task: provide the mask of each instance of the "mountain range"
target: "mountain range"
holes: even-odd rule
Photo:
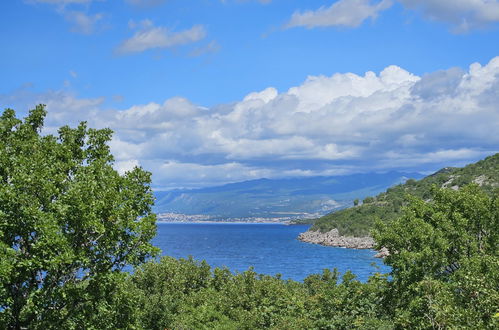
[[[402,183],[410,178],[417,179],[424,176],[418,173],[389,172],[385,173],[377,173],[355,174],[343,176],[323,176],[279,179],[262,179],[233,183],[219,186],[196,189],[182,189],[155,192],[156,202],[154,209],[155,213],[177,213],[189,215],[205,215],[214,218],[226,219],[235,218],[272,218],[277,219],[316,218],[320,216],[352,205],[354,200],[379,193],[394,185]]]

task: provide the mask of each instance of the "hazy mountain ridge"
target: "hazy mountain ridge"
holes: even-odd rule
[[[310,230],[324,233],[336,228],[341,235],[366,236],[374,225],[375,218],[379,218],[384,221],[389,221],[399,216],[402,208],[406,203],[406,196],[409,194],[426,200],[430,198],[432,185],[452,189],[458,189],[466,184],[477,183],[485,192],[490,193],[495,189],[499,189],[499,153],[474,163],[470,164],[462,168],[446,167],[418,181],[414,180],[409,180],[403,184],[392,187],[374,197],[365,198],[361,205],[328,214],[316,220]]]
[[[351,205],[354,199],[376,194],[395,184],[403,182],[409,178],[419,178],[423,175],[416,173],[389,172],[381,174],[376,173],[341,176],[276,179],[260,179],[198,189],[163,191],[155,192],[156,199],[155,212],[161,213],[203,214],[221,218],[262,217],[274,218],[281,217],[299,218],[304,217],[316,217]]]

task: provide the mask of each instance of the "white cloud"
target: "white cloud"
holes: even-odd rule
[[[167,1],[165,0],[125,0],[127,3],[135,6],[144,7],[152,7],[161,5],[165,3]]]
[[[316,10],[310,10],[302,12],[295,12],[292,16],[286,27],[290,28],[291,27],[304,26],[308,28],[335,26],[356,27],[360,25],[369,18],[374,19],[377,17],[379,12],[389,8],[392,4],[392,0],[383,0],[375,2],[368,0],[340,0],[327,7],[322,7]]]
[[[196,42],[203,39],[206,35],[205,28],[201,25],[196,25],[188,29],[177,32],[174,32],[164,27],[154,27],[151,21],[146,20],[141,23],[141,28],[131,38],[126,40],[116,49],[119,54],[135,53],[157,48],[169,48]],[[136,27],[135,23],[129,24],[129,26]]]
[[[123,161],[119,161],[115,162],[114,167],[120,174],[124,174],[125,172],[130,171],[134,168],[137,167],[141,166],[140,165],[139,161],[134,159],[130,159],[130,160]]]
[[[97,23],[102,20],[104,16],[103,13],[89,14],[87,12],[90,5],[94,0],[26,0],[27,3],[35,4],[38,3],[52,5],[54,6],[56,11],[59,15],[63,16],[65,20],[71,24],[71,32],[86,34],[92,34],[96,29]],[[77,7],[80,8],[79,10],[71,9],[67,9],[70,7],[73,8]],[[83,7],[86,11],[80,10]]]
[[[419,12],[425,17],[432,20],[443,22],[449,24],[453,27],[453,31],[459,33],[466,32],[472,29],[483,28],[495,23],[499,22],[499,0],[396,0],[400,3],[407,9]],[[364,21],[370,18],[375,19],[381,11],[385,10],[391,7],[395,0],[340,0],[333,3],[328,7],[324,6],[316,10],[307,10],[302,12],[298,11],[293,14],[286,26],[287,28],[301,26],[309,28],[334,26],[357,27],[361,25]]]
[[[170,183],[169,185],[180,187],[192,187],[199,186],[199,182],[205,182],[209,185],[216,185],[222,182],[234,182],[255,179],[267,176],[272,173],[270,170],[259,168],[253,168],[250,166],[246,166],[236,162],[230,162],[221,164],[207,165],[188,162],[184,163],[173,160],[168,160],[156,165],[158,169],[159,177],[161,181]]]
[[[397,0],[409,9],[420,11],[427,17],[434,20],[450,23],[456,32],[465,32],[471,29],[483,27],[493,23],[499,22],[499,1],[495,0]]]
[[[65,19],[73,25],[70,31],[83,34],[90,34],[94,32],[96,24],[103,18],[103,14],[99,13],[94,15],[89,15],[81,11],[65,11],[64,14]]]
[[[338,174],[396,169],[425,171],[470,162],[499,151],[499,135],[495,133],[499,124],[499,56],[485,65],[473,64],[466,70],[453,68],[432,73],[419,77],[396,66],[390,66],[378,73],[368,72],[363,75],[340,73],[329,76],[308,77],[304,83],[280,94],[274,87],[251,93],[238,102],[206,109],[178,96],[161,103],[150,103],[131,107],[125,110],[103,109],[103,98],[81,99],[65,92],[52,92],[39,95],[20,90],[17,95],[0,95],[0,104],[8,106],[19,106],[19,102],[46,103],[49,111],[47,122],[50,133],[63,124],[76,125],[79,120],[87,120],[90,127],[111,127],[115,132],[111,147],[117,161],[117,168],[123,171],[136,163],[153,172],[154,184],[162,187],[203,186],[263,177],[271,177]]]
[[[129,28],[132,29],[140,28],[141,29],[147,29],[153,27],[154,23],[149,19],[144,19],[144,20],[137,22],[133,20],[129,20],[128,25]]]
[[[196,48],[188,54],[190,55],[188,56],[196,57],[201,56],[206,54],[215,53],[219,51],[221,47],[220,46],[215,40],[214,40],[203,46]]]
[[[264,103],[268,103],[274,99],[278,96],[278,92],[275,88],[271,87],[268,88],[260,92],[254,92],[247,95],[243,100],[245,102],[253,100],[258,101],[260,101]]]
[[[146,168],[153,169],[154,175],[153,180],[167,184],[156,186],[161,189],[184,188],[193,188],[203,186],[214,186],[229,182],[237,182],[257,179],[265,177],[269,178],[302,177],[318,175],[341,175],[349,172],[344,169],[332,168],[319,172],[299,169],[285,170],[276,169],[245,165],[238,162],[229,162],[221,164],[202,164],[187,162],[180,162],[173,160],[168,160],[164,161],[154,161],[143,164]]]

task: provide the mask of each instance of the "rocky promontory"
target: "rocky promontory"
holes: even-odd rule
[[[327,246],[340,247],[350,248],[357,249],[372,249],[376,243],[372,237],[361,237],[341,236],[337,229],[331,229],[333,230],[323,233],[319,231],[307,231],[299,235],[298,239],[305,242]]]
[[[331,230],[331,231],[323,233],[319,231],[307,231],[298,235],[298,240],[305,242],[327,246],[338,247],[342,247],[356,249],[372,249],[375,245],[375,240],[371,237],[363,237],[341,236],[336,228]],[[382,247],[374,257],[383,258],[389,255],[388,249]]]

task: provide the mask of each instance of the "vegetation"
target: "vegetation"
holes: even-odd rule
[[[362,236],[369,235],[377,218],[387,223],[401,216],[403,207],[407,205],[412,195],[427,201],[431,196],[431,190],[434,185],[444,188],[455,189],[474,182],[480,185],[482,190],[491,195],[499,185],[499,153],[480,161],[462,168],[445,168],[433,174],[418,181],[411,179],[405,183],[390,188],[385,192],[381,193],[375,197],[368,197],[363,200],[363,204],[352,208],[345,209],[331,213],[313,221],[312,230],[324,232],[337,228],[341,235]]]
[[[149,242],[155,234],[155,215],[149,212],[153,201],[150,186],[150,174],[137,168],[121,176],[112,167],[113,158],[107,145],[112,131],[88,129],[83,122],[77,128],[61,127],[57,136],[40,134],[46,113],[43,106],[37,106],[23,122],[16,118],[13,110],[5,110],[0,119],[0,328],[85,328],[85,324],[127,321],[126,310],[117,311],[107,306],[115,299],[120,299],[118,290],[125,276],[120,270],[127,266],[138,265],[157,251]]]
[[[310,275],[302,283],[282,280],[278,277],[259,275],[250,270],[241,274],[232,274],[226,269],[211,269],[206,263],[165,257],[159,262],[150,262],[139,268],[127,283],[140,312],[136,314],[135,325],[140,328],[155,329],[259,329],[263,328],[282,329],[443,329],[451,328],[496,329],[499,325],[499,258],[497,226],[499,222],[499,194],[490,197],[473,184],[458,191],[439,189],[432,190],[432,203],[414,197],[401,217],[389,224],[379,222],[376,226],[376,240],[392,252],[386,261],[392,268],[390,275],[374,275],[365,283],[358,282],[350,272],[340,278],[338,272],[326,270],[321,274]]]
[[[335,271],[326,270],[321,274],[310,275],[303,282],[285,281],[278,276],[259,275],[251,270],[235,275],[227,269],[211,269],[205,262],[167,257],[142,263],[156,251],[149,242],[155,232],[154,216],[150,211],[152,197],[149,186],[149,174],[138,168],[121,176],[112,169],[112,158],[106,144],[110,136],[110,130],[89,130],[83,123],[77,129],[61,128],[58,137],[40,135],[45,113],[43,107],[36,107],[24,121],[16,119],[13,110],[4,111],[0,124],[0,329],[116,329],[353,329],[441,329],[450,328],[495,329],[499,328],[499,191],[484,190],[477,185],[468,185],[457,191],[434,186],[424,198],[412,196],[395,219],[376,222],[374,234],[378,245],[387,247],[391,253],[385,262],[393,268],[390,274],[372,276],[366,283],[358,282],[350,272],[341,276]],[[136,266],[133,272],[124,272],[123,267]],[[377,197],[371,204],[381,203]]]
[[[177,260],[165,256],[159,263],[153,262],[144,265],[129,279],[128,284],[135,297],[139,312],[135,325],[140,328],[153,329],[262,329],[266,328],[281,329],[333,329],[350,328],[353,323],[359,327],[370,325],[391,325],[391,321],[382,317],[382,307],[378,305],[380,299],[378,294],[387,284],[386,278],[381,276],[374,277],[367,283],[358,282],[350,272],[340,278],[338,273],[325,270],[323,274],[309,276],[303,283],[292,281],[284,281],[277,277],[257,274],[251,270],[235,275],[226,269],[211,269],[206,263],[183,259]]]
[[[497,191],[490,197],[475,184],[464,187],[458,191],[433,188],[431,192],[431,203],[418,198],[413,198],[401,217],[387,224],[378,220],[374,236],[379,247],[384,246],[392,253],[384,261],[392,267],[391,277],[385,297],[388,314],[399,328],[456,328],[466,325],[476,329],[495,328],[499,326],[499,238],[499,192]]]

